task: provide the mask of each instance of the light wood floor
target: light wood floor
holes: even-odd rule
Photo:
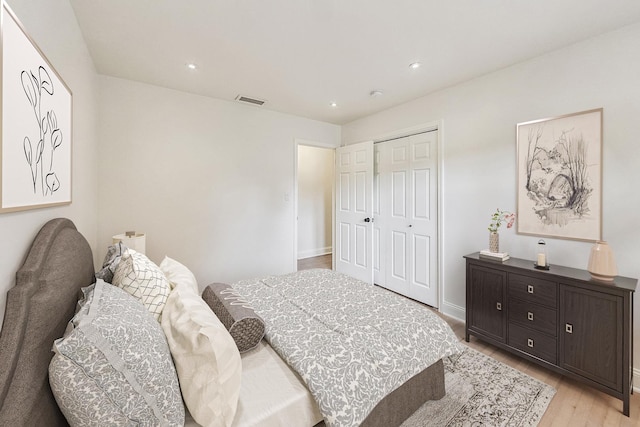
[[[573,426],[640,426],[640,393],[633,394],[631,398],[630,411],[630,418],[622,415],[622,402],[604,393],[529,362],[507,352],[471,337],[470,342],[465,344],[512,367],[552,386],[556,389],[556,393],[539,424],[540,427],[552,426],[556,427]],[[298,261],[298,269],[319,268],[331,268],[331,254]],[[439,314],[451,327],[460,340],[464,343],[464,322]]]
[[[298,270],[302,270],[318,268],[332,269],[332,254],[324,255],[301,259],[298,260],[297,263]]]

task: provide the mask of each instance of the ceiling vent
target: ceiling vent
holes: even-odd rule
[[[262,106],[267,101],[248,97],[246,96],[239,95],[234,99],[240,102],[243,102],[255,105]]]

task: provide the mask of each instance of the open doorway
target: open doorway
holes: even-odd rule
[[[334,154],[334,149],[298,144],[297,149],[297,219],[296,223],[297,247],[297,270],[309,268],[331,268],[333,237],[332,228],[333,206]]]

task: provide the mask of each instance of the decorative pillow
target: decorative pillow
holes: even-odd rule
[[[127,249],[127,247],[121,242],[117,242],[119,243],[109,246],[103,263],[103,267],[100,271],[96,273],[96,278],[101,279],[108,283],[112,282],[114,273],[120,261],[122,256]]]
[[[232,424],[237,408],[242,372],[241,358],[233,340],[223,325],[197,293],[184,284],[178,284],[171,292],[167,301],[161,321],[175,364],[184,401],[194,420],[202,426],[228,427]]]
[[[234,340],[240,352],[246,352],[256,347],[265,335],[265,324],[262,318],[256,314],[254,310],[248,302],[244,299],[229,285],[221,283],[213,283],[203,290],[202,298],[225,326]]]
[[[194,290],[194,292],[199,293],[198,285],[194,275],[187,267],[175,260],[167,256],[165,257],[159,266],[160,269],[168,280],[170,284],[171,289],[175,288],[177,284],[185,284]]]
[[[170,290],[169,282],[157,265],[150,261],[145,255],[128,248],[124,253],[115,271],[112,284],[118,286],[140,300],[143,304],[154,316],[159,321]]]
[[[53,347],[55,354],[49,366],[49,378],[52,391],[61,410],[71,426],[139,425],[144,426],[168,426],[183,425],[185,414],[178,381],[164,334],[159,324],[140,302],[124,291],[99,279],[96,284],[84,289],[84,301],[80,302],[81,307],[69,324],[64,337],[55,341]]]

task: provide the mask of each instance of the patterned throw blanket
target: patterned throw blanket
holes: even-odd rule
[[[303,379],[316,400],[329,427],[350,427],[359,425],[379,401],[406,381],[441,358],[461,351],[456,337],[448,325],[433,312],[420,304],[385,290],[330,270],[306,270],[291,274],[237,282],[232,286],[249,301],[266,323],[266,339],[279,354]]]

